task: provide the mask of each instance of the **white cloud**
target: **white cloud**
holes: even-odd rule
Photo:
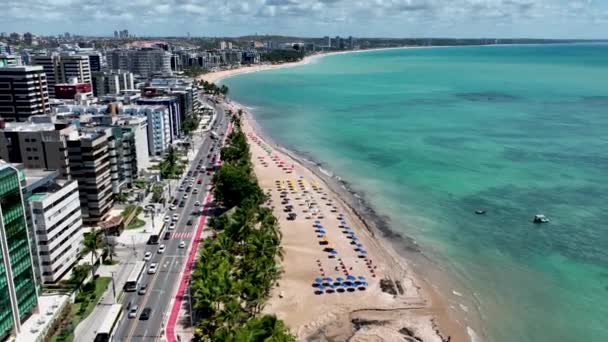
[[[376,36],[380,35],[409,36],[419,31],[421,25],[433,27],[451,27],[445,33],[449,35],[459,32],[471,32],[471,28],[477,27],[481,35],[491,34],[486,27],[478,26],[480,22],[490,22],[495,26],[500,25],[515,26],[522,23],[536,23],[536,27],[548,27],[571,20],[597,25],[605,22],[608,9],[608,1],[576,0],[162,0],[89,0],[84,3],[76,0],[3,0],[3,8],[8,9],[6,15],[0,16],[0,25],[4,31],[16,31],[61,32],[66,31],[79,32],[83,29],[95,28],[100,31],[87,33],[113,32],[116,28],[136,27],[142,34],[159,35],[200,30],[207,34],[209,29],[214,29],[213,35],[256,32],[285,33],[304,35],[316,35],[352,32],[356,35]],[[158,22],[167,24],[158,26]]]

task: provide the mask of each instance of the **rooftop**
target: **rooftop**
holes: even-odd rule
[[[56,126],[52,123],[43,123],[21,122],[7,122],[4,129],[0,130],[6,132],[25,132],[48,131],[54,131]]]
[[[8,72],[7,73],[18,71],[23,72],[39,71],[43,71],[43,67],[41,66],[7,66],[0,68],[0,73]]]

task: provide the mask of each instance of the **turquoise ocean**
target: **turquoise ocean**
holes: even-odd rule
[[[258,125],[272,140],[321,164],[323,169],[341,177],[381,215],[386,217],[392,230],[414,239],[436,264],[440,274],[453,281],[439,286],[456,303],[461,292],[464,306],[453,305],[454,316],[473,310],[479,313],[487,341],[608,341],[608,44],[577,44],[567,45],[462,47],[383,50],[327,56],[303,66],[240,75],[222,81],[230,87],[231,98],[251,108]],[[543,213],[552,221],[543,225],[532,224],[533,215]],[[487,210],[486,215],[474,215],[477,209]]]

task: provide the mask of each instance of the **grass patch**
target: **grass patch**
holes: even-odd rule
[[[111,278],[107,277],[99,277],[93,283],[89,283],[84,286],[82,291],[77,296],[75,302],[70,305],[69,313],[66,315],[65,320],[61,322],[60,329],[52,336],[51,341],[54,342],[70,342],[74,341],[74,333],[75,327],[89,315],[94,309],[111,281]]]
[[[136,218],[130,222],[126,229],[137,229],[142,227],[145,226],[146,222],[147,221],[137,218]]]

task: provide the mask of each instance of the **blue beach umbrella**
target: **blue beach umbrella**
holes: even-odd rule
[[[333,278],[329,277],[325,277],[324,280],[329,282],[333,282]]]
[[[315,220],[314,223],[316,224],[320,224],[322,223],[318,220]]]
[[[335,280],[339,282],[343,282],[345,280],[341,277],[337,277]]]
[[[328,285],[330,286],[326,286],[325,289],[326,293],[333,293],[335,291],[336,287],[333,285]]]
[[[351,275],[348,275],[346,279],[352,281],[356,280],[357,278]]]
[[[319,284],[323,282],[323,279],[318,277],[319,278],[315,278],[315,282]]]
[[[358,276],[358,279],[362,281],[365,281],[367,279],[363,276]]]

